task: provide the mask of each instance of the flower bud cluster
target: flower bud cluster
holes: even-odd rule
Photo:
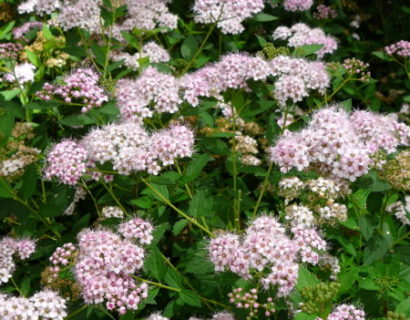
[[[14,259],[16,257],[22,260],[28,259],[35,251],[35,241],[28,239],[16,239],[8,237],[5,237],[0,240],[0,284],[8,282],[11,277],[16,267]]]
[[[379,175],[384,179],[388,181],[393,187],[399,190],[406,191],[410,191],[410,151],[406,150],[401,151],[395,159],[389,160],[384,164],[383,169],[379,171]]]
[[[337,17],[337,13],[336,10],[335,10],[330,7],[323,4],[321,4],[317,6],[316,10],[313,14],[314,18],[320,20],[330,19],[334,19]]]
[[[369,71],[367,71],[369,67],[369,64],[355,58],[348,58],[343,61],[343,66],[344,68],[347,72],[349,76],[357,75],[355,76],[360,78],[358,79],[363,82],[366,82],[370,79],[371,75]]]
[[[340,284],[336,282],[332,282],[328,283],[321,282],[316,285],[303,287],[300,291],[301,296],[304,301],[300,306],[300,308],[303,312],[311,314],[323,314],[323,306],[327,306],[331,304],[335,298],[340,288]]]
[[[256,317],[261,310],[265,316],[268,317],[275,313],[275,308],[272,297],[268,297],[264,303],[260,302],[259,303],[258,290],[254,288],[248,291],[246,291],[241,288],[236,288],[230,293],[228,295],[230,302],[234,304],[237,309],[244,309],[248,311],[248,315],[246,319],[250,320]]]
[[[20,52],[23,48],[22,44],[10,42],[5,42],[7,43],[0,43],[0,59],[10,59],[17,60],[18,56],[19,56]]]
[[[24,168],[35,162],[39,158],[40,150],[27,146],[28,141],[34,137],[33,131],[33,127],[30,123],[24,122],[17,122],[14,127],[6,145],[0,148],[0,176],[5,177],[9,182],[24,174]]]

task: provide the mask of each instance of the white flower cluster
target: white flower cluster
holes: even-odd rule
[[[11,278],[16,266],[14,259],[15,256],[22,260],[29,258],[35,250],[35,241],[28,239],[16,239],[8,237],[5,237],[0,240],[0,284],[8,282],[10,278]]]
[[[121,208],[120,208],[116,206],[105,206],[107,207],[103,207],[101,211],[102,217],[107,218],[122,218],[124,217],[124,213]]]
[[[138,123],[128,122],[123,123],[111,124],[91,131],[81,142],[87,151],[87,157],[90,162],[102,164],[106,162],[111,161],[114,170],[126,175],[133,171],[147,171],[152,174],[157,174],[161,169],[160,164],[165,165],[173,164],[176,158],[181,157],[189,157],[193,155],[194,136],[193,132],[186,126],[178,124],[171,125],[169,129],[164,129],[151,135]]]
[[[289,28],[285,26],[279,26],[274,32],[272,37],[276,40],[286,40],[288,41],[287,45],[291,47],[300,47],[306,45],[310,45],[315,44],[322,45],[324,46],[317,51],[317,57],[322,58],[325,54],[334,52],[338,48],[336,40],[332,37],[326,35],[322,29],[318,28],[311,28],[303,23],[298,23]]]
[[[264,0],[238,0],[234,1],[224,0],[196,0],[193,9],[195,14],[194,19],[196,22],[203,23],[217,23],[217,26],[221,29],[222,33],[229,34],[236,34],[241,33],[244,29],[242,21],[263,10],[264,6]]]
[[[399,201],[395,202],[387,207],[386,211],[393,213],[394,213],[395,216],[402,224],[410,226],[410,196],[406,196],[404,199],[404,202]]]
[[[119,61],[123,60],[125,66],[129,68],[134,70],[138,70],[140,66],[139,60],[145,58],[149,58],[149,63],[155,63],[166,62],[170,60],[170,56],[168,52],[164,48],[157,44],[153,40],[152,42],[147,43],[142,47],[141,52],[136,53],[132,55],[126,52],[117,52],[115,51],[111,53],[111,59],[114,61]]]
[[[34,80],[35,72],[36,68],[33,64],[29,63],[23,63],[16,65],[11,73],[6,73],[3,78],[4,81],[11,82],[15,82],[19,84],[19,85],[23,85],[26,83],[33,82]]]
[[[50,290],[44,290],[35,294],[29,298],[8,296],[0,293],[0,318],[4,320],[62,320],[67,316],[66,309],[66,300],[58,295],[60,294]]]

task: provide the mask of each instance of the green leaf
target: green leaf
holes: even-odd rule
[[[13,129],[15,120],[15,116],[11,109],[10,108],[6,108],[0,107],[0,143],[3,143],[7,141]]]
[[[95,124],[96,122],[94,119],[87,115],[83,114],[79,114],[75,115],[70,115],[60,120],[60,123],[67,126],[79,127],[92,124]]]
[[[360,231],[365,239],[365,240],[369,240],[373,234],[375,227],[372,222],[370,215],[361,215],[358,220],[359,228],[360,226]]]
[[[15,23],[15,21],[11,21],[11,22],[7,24],[0,28],[0,40],[2,40],[8,38],[10,36],[10,32],[13,28]]]
[[[372,56],[373,55],[385,61],[393,61],[393,58],[386,54],[385,52],[381,51],[374,51],[376,52],[372,52]]]
[[[162,202],[165,202],[164,199],[169,199],[169,194],[168,189],[166,185],[161,185],[153,183],[151,183],[151,186],[155,189],[155,193],[153,190],[150,190],[150,191],[153,196],[153,197]],[[158,195],[159,194],[161,195]]]
[[[128,202],[131,203],[129,204],[135,205],[143,209],[147,209],[151,208],[153,203],[152,202],[151,198],[147,197],[142,197],[138,199],[134,199]]]
[[[60,105],[61,104],[57,102],[47,101],[43,101],[39,102],[32,102],[25,105],[22,107],[29,109],[37,110],[50,109],[56,107]]]
[[[312,286],[318,283],[320,283],[319,282],[315,275],[310,272],[306,267],[302,266],[299,269],[298,276],[297,285],[296,283],[296,288],[299,290],[307,286]]]
[[[278,17],[269,14],[263,13],[258,13],[260,14],[256,14],[253,18],[253,20],[260,22],[266,22],[273,21],[278,19]]]
[[[395,312],[397,313],[404,314],[407,318],[410,317],[410,297],[406,297],[408,298],[404,300],[399,303],[396,307]]]
[[[184,40],[182,45],[181,48],[181,55],[182,55],[184,59],[188,60],[192,58],[197,50],[198,48],[198,41],[197,41],[195,36],[191,35],[192,36],[189,36]]]
[[[28,296],[30,292],[31,285],[29,276],[27,274],[23,279],[20,284],[20,289],[24,296]]]
[[[56,188],[51,189],[52,193],[48,195],[46,203],[41,206],[39,212],[41,216],[46,217],[55,217],[63,215],[66,208],[68,207],[72,200],[74,191],[73,189],[67,186],[61,186]]]
[[[187,220],[183,219],[178,221],[174,224],[172,231],[173,235],[175,236],[179,235],[182,230],[187,226],[188,222]]]
[[[298,54],[299,55],[304,56],[308,56],[314,54],[320,50],[323,46],[323,44],[312,44],[308,45],[305,45],[298,47],[296,51]]]
[[[167,272],[167,267],[164,262],[164,260],[162,256],[160,251],[157,246],[153,246],[150,250],[150,253],[144,262],[144,269],[155,279],[159,281],[162,281]]]
[[[294,320],[313,320],[317,318],[317,316],[316,315],[308,314],[304,312],[297,312],[295,315]]]
[[[206,216],[212,216],[213,212],[212,207],[213,207],[213,203],[212,199],[206,197],[204,191],[199,189],[190,202],[189,207],[189,211],[188,209],[189,214],[195,217]]]
[[[364,265],[368,265],[384,257],[387,252],[388,252],[389,248],[389,244],[387,240],[383,237],[379,235],[374,235],[367,243],[367,245],[364,251]]]
[[[43,25],[42,31],[44,36],[46,40],[52,40],[53,38],[53,36],[47,24],[45,22]]]
[[[199,177],[200,174],[205,167],[209,161],[214,160],[212,159],[214,158],[207,154],[199,154],[201,155],[195,154],[197,155],[194,155],[188,166],[184,177],[180,180],[181,184],[186,184],[194,180]]]
[[[201,302],[200,298],[195,292],[188,290],[181,290],[183,291],[179,292],[179,296],[177,300],[177,303],[181,304],[185,304],[196,307],[201,307]]]
[[[34,164],[26,168],[22,179],[23,184],[19,192],[19,194],[22,198],[27,199],[31,197],[34,193],[36,189],[38,174],[37,170]]]
[[[13,195],[12,190],[8,182],[2,177],[0,177],[0,198],[13,198]]]

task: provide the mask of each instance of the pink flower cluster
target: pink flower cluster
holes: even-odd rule
[[[244,29],[242,21],[263,10],[264,6],[264,0],[240,0],[232,1],[226,0],[222,1],[214,0],[196,0],[193,8],[194,14],[195,12],[194,21],[201,23],[213,23],[217,22],[217,26],[221,29],[222,33],[229,34],[236,34],[241,33]]]
[[[323,45],[323,47],[316,52],[317,56],[321,59],[326,54],[334,52],[338,46],[336,40],[332,37],[326,35],[322,29],[318,28],[311,28],[303,23],[298,23],[289,28],[285,26],[280,26],[274,31],[273,35],[273,39],[278,40],[288,40],[287,45],[291,47],[300,47],[306,45],[310,45],[314,44]]]
[[[0,294],[0,319],[5,320],[62,320],[67,316],[66,309],[66,300],[63,298],[56,292],[49,290],[44,290],[34,294],[31,298],[21,297],[16,297]]]
[[[398,42],[385,47],[384,49],[386,53],[387,54],[391,56],[393,55],[397,55],[403,57],[410,57],[410,41],[402,40]]]
[[[179,87],[178,82],[173,76],[159,72],[155,67],[148,67],[137,80],[126,79],[122,79],[117,82],[116,93],[118,105],[120,110],[122,119],[127,120],[141,121],[145,118],[152,117],[153,111],[160,112],[166,112],[173,113],[178,111],[178,105],[182,102],[178,93]],[[151,110],[151,105],[153,106],[154,110]]]
[[[19,56],[20,51],[22,51],[23,47],[21,44],[17,43],[9,42],[5,42],[7,43],[0,43],[0,58],[3,59],[10,59],[17,60],[18,54]]]
[[[287,56],[279,56],[269,61],[271,74],[279,79],[275,83],[274,95],[280,106],[286,106],[287,101],[294,103],[298,102],[309,95],[309,90],[317,90],[322,95],[330,84],[330,78],[326,70],[325,64],[321,62],[311,62],[307,60],[299,58],[294,58]]]
[[[45,83],[42,91],[37,95],[44,100],[51,100],[53,97],[61,99],[67,103],[75,102],[77,101],[83,104],[82,112],[86,112],[93,108],[100,107],[104,102],[108,101],[108,97],[98,83],[99,81],[99,75],[91,69],[84,68],[80,68],[64,78],[64,84],[55,84]]]
[[[91,33],[101,34],[103,32],[100,21],[101,9],[101,0],[95,0],[85,1],[79,0],[28,0],[19,5],[18,9],[20,14],[35,12],[40,15],[49,14],[55,11],[59,10],[59,14],[55,19],[55,23],[65,30],[68,30],[77,27],[85,29]],[[122,40],[121,31],[130,31],[135,28],[142,30],[151,30],[157,27],[172,29],[176,28],[177,24],[177,16],[169,12],[167,5],[171,0],[141,0],[137,1],[127,0],[125,2],[128,8],[128,13],[122,22],[114,25],[113,32],[113,36],[120,40]]]
[[[198,97],[202,96],[206,97],[217,96],[222,92],[230,88],[238,89],[239,88],[247,88],[246,81],[251,79],[256,80],[265,80],[269,73],[269,65],[266,61],[259,57],[253,57],[246,54],[238,53],[232,53],[225,56],[218,62],[204,67],[195,72],[186,75],[181,78],[181,86],[184,91],[184,100],[196,107],[199,103]]]
[[[65,140],[55,145],[49,153],[46,159],[46,166],[44,170],[44,179],[50,180],[55,177],[62,183],[70,185],[75,185],[86,172],[87,168],[87,150],[81,145],[71,140]]]
[[[297,11],[305,11],[310,9],[313,4],[313,0],[284,0],[284,6],[285,10],[294,12]]]
[[[286,172],[293,168],[301,171],[312,165],[323,174],[353,181],[357,178],[367,173],[373,163],[371,156],[380,149],[393,153],[399,145],[409,145],[410,131],[409,127],[396,121],[393,118],[364,111],[356,111],[351,114],[336,106],[322,109],[315,113],[307,128],[297,132],[287,132],[277,141],[276,146],[269,148],[270,160],[278,164],[282,172]]]
[[[157,174],[161,169],[160,164],[166,165],[173,164],[176,158],[181,157],[189,157],[193,155],[194,135],[192,130],[185,126],[178,124],[174,124],[169,128],[155,133],[150,136],[144,128],[137,123],[128,122],[117,124],[111,124],[101,128],[92,130],[81,142],[85,147],[88,153],[88,158],[91,162],[103,164],[104,162],[111,161],[115,170],[122,174],[128,174],[133,171],[147,171],[152,174]]]
[[[341,304],[332,311],[329,315],[327,319],[328,320],[365,320],[365,314],[363,310],[357,308],[352,305],[345,304]]]
[[[115,310],[122,314],[129,310],[136,310],[141,301],[147,297],[148,293],[148,286],[144,283],[138,285],[132,277],[133,274],[141,269],[143,265],[144,255],[144,249],[129,240],[121,238],[119,235],[107,230],[95,230],[85,229],[78,235],[79,247],[79,253],[74,270],[77,281],[81,288],[84,301],[88,304],[96,304],[105,302],[106,306],[108,310]]]
[[[195,106],[199,104],[198,97],[203,96],[208,97],[212,96],[216,97],[221,93],[229,88],[239,89],[237,88],[247,89],[246,81],[251,79],[254,80],[264,80],[270,75],[276,77],[275,88],[274,94],[281,106],[285,105],[288,98],[295,103],[301,100],[308,95],[308,90],[317,90],[322,94],[330,83],[330,78],[326,70],[324,62],[309,62],[308,60],[289,57],[287,56],[279,56],[269,61],[266,61],[259,57],[253,57],[243,54],[229,54],[216,63],[205,67],[193,73],[185,75],[181,80],[181,85],[184,90],[184,99],[189,103]]]
[[[219,312],[213,315],[211,320],[235,320],[235,319],[232,314],[225,311],[221,312]],[[147,318],[144,320],[169,320],[169,318],[167,318],[161,315],[161,314],[157,312],[152,314]],[[203,319],[195,317],[190,317],[189,320],[203,320]]]
[[[16,266],[13,257],[17,257],[22,260],[28,259],[35,251],[35,241],[28,239],[16,239],[8,237],[5,237],[0,240],[0,285],[7,282],[11,278]]]
[[[228,270],[245,278],[251,278],[251,272],[254,270],[261,272],[266,270],[269,274],[260,281],[265,288],[274,287],[278,287],[278,297],[288,296],[295,285],[297,280],[299,267],[298,260],[299,254],[303,262],[317,264],[319,255],[314,250],[325,250],[325,243],[315,229],[292,228],[291,230],[294,235],[294,239],[289,238],[286,234],[285,229],[275,218],[268,216],[261,216],[255,220],[247,229],[242,240],[238,235],[226,233],[210,240],[209,249],[208,247],[210,261],[215,265],[215,271],[221,271]]]
[[[119,226],[118,231],[124,238],[131,240],[137,240],[142,244],[149,245],[153,239],[153,234],[152,236],[153,228],[152,224],[140,218],[134,218],[126,222],[121,223]]]
[[[68,265],[72,259],[77,249],[73,243],[66,243],[61,247],[57,248],[49,259],[51,263],[54,267],[53,268],[56,273],[60,270],[60,266],[64,267]]]
[[[62,4],[60,0],[27,0],[19,5],[18,10],[20,14],[36,12],[38,15],[50,14],[54,11],[60,8]]]
[[[36,21],[31,21],[24,23],[22,26],[14,28],[12,32],[15,39],[22,39],[26,40],[25,35],[28,32],[33,29],[37,29],[39,30],[41,29],[43,25],[42,22]]]
[[[314,17],[319,20],[329,19],[333,19],[337,17],[337,13],[336,10],[335,10],[330,7],[323,4],[321,4],[317,6],[316,10],[313,14]]]
[[[137,54],[132,55],[126,52],[112,52],[111,57],[112,61],[119,61],[123,60],[125,65],[126,66],[134,70],[138,70],[140,66],[138,59],[149,58],[149,63],[155,63],[166,62],[170,60],[170,56],[168,52],[164,48],[157,44],[153,41],[147,43],[142,47],[141,52],[135,53]]]

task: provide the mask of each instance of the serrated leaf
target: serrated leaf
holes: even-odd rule
[[[201,302],[200,298],[195,292],[187,290],[181,290],[183,291],[179,292],[179,296],[177,302],[177,303],[190,305],[191,306],[197,307],[201,307]]]
[[[147,258],[145,259],[144,263],[144,267],[151,276],[155,279],[159,281],[162,281],[167,272],[167,267],[165,264],[164,259],[163,259],[160,251],[157,246],[153,246],[150,250],[150,252]]]
[[[372,264],[373,262],[383,258],[388,251],[389,249],[389,244],[387,240],[383,237],[379,235],[374,235],[367,243],[367,245],[364,251],[364,264],[367,265]]]
[[[184,220],[180,220],[175,223],[172,230],[173,235],[175,236],[179,235],[182,230],[187,226],[188,222],[187,220],[183,219]]]
[[[213,212],[212,207],[213,207],[213,203],[212,199],[208,198],[207,199],[203,190],[198,190],[191,201],[190,200],[189,211],[188,209],[189,214],[195,217],[206,216],[212,216]]]
[[[312,286],[318,283],[319,282],[315,275],[310,272],[306,267],[302,266],[299,269],[298,274],[298,278],[296,286],[297,289],[299,290],[307,286]]]
[[[197,50],[198,48],[198,41],[197,41],[195,36],[191,35],[192,36],[189,36],[184,40],[182,45],[181,48],[181,55],[182,55],[184,59],[188,60],[191,59]]]
[[[203,154],[199,155],[194,155],[193,158],[189,164],[186,171],[185,175],[181,180],[181,184],[185,184],[190,182],[196,179],[200,174],[206,165],[209,161],[214,160],[212,159],[214,158],[207,154]]]

